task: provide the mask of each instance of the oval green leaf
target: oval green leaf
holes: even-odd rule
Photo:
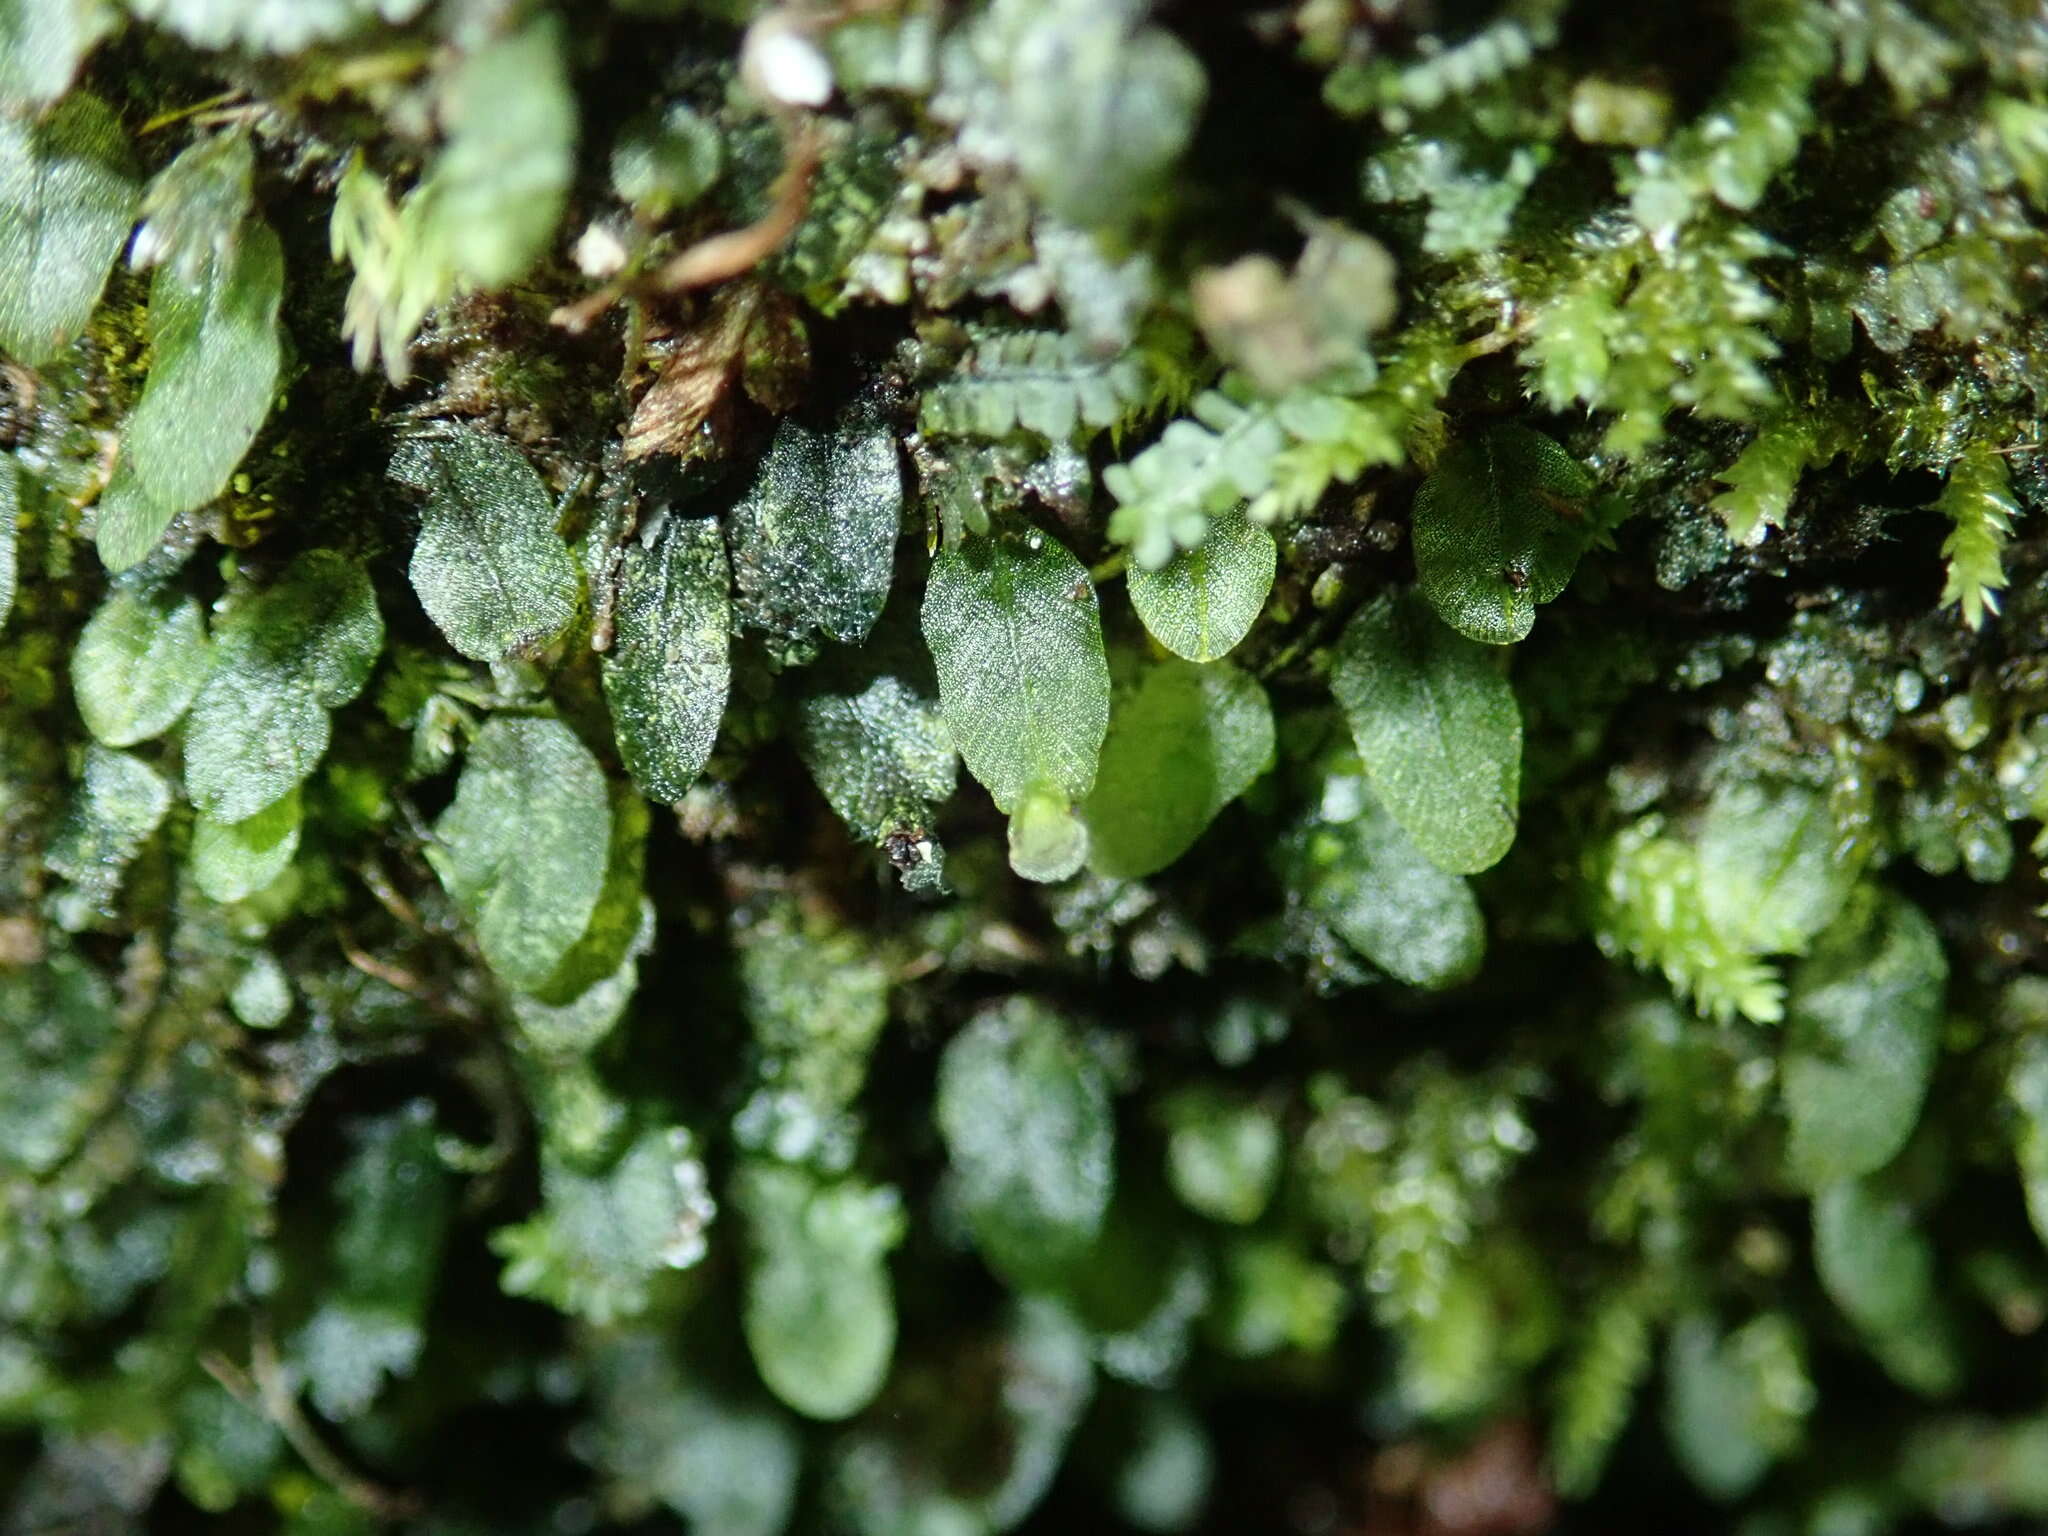
[[[1490,867],[1506,853],[1514,838],[1518,808],[1522,726],[1513,692],[1493,652],[1445,627],[1417,594],[1382,595],[1355,616],[1336,644],[1331,689],[1345,714],[1373,790],[1427,859],[1446,872],[1465,875]]]
[[[1095,785],[1084,807],[1091,842],[1090,863],[1098,872],[1115,878],[1140,878],[1167,867],[1191,846],[1220,811],[1269,768],[1273,760],[1274,726],[1270,703],[1257,679],[1228,664],[1200,665],[1178,660],[1149,668],[1116,702]]]
[[[384,632],[371,584],[360,562],[333,550],[313,550],[296,558],[276,583],[244,599],[216,628],[212,668],[192,705],[185,732],[186,791],[202,813],[232,824],[255,815],[305,779],[325,752],[329,739],[328,711],[352,700],[364,685],[382,647]]]
[[[202,814],[195,820],[189,865],[195,882],[209,898],[223,903],[242,900],[269,886],[288,866],[298,846],[301,826],[300,796],[296,788],[254,815],[236,823],[224,823]]]
[[[422,604],[455,649],[474,660],[493,661],[539,649],[557,638],[575,616],[580,586],[575,566],[556,528],[557,514],[537,473],[513,445],[482,432],[459,427],[433,437],[411,439],[400,446],[390,465],[391,477],[425,494],[421,531],[410,562],[409,576]]]
[[[1272,535],[1239,510],[1212,519],[1205,537],[1194,548],[1180,552],[1155,571],[1133,565],[1126,578],[1132,605],[1152,636],[1168,650],[1193,662],[1212,662],[1224,656],[1241,641],[1261,613],[1274,581],[1278,551]]]
[[[715,520],[669,517],[650,548],[637,542],[625,549],[621,566],[614,642],[601,671],[622,762],[642,792],[656,801],[675,802],[685,794],[710,756],[724,712],[730,680],[730,574],[723,541]]]
[[[437,845],[429,854],[447,891],[472,919],[485,959],[502,979],[523,992],[542,988],[589,925],[604,884],[611,841],[611,813],[604,778],[594,757],[568,726],[553,718],[496,716],[485,723],[469,752],[452,803],[435,825]]]
[[[1591,538],[1593,484],[1581,466],[1553,440],[1519,425],[1501,425],[1449,448],[1416,494],[1411,521],[1418,585],[1445,621],[1472,640],[1505,645],[1525,638],[1533,626],[1536,607],[1562,594]]]
[[[48,362],[84,329],[132,224],[138,189],[129,176],[127,141],[113,113],[97,96],[77,91],[40,121],[0,114],[0,351],[33,368]]]
[[[1787,1021],[1781,1075],[1790,1136],[1786,1152],[1790,1173],[1800,1187],[1813,1190],[1872,1172],[1890,1161],[1914,1130],[1933,1068],[1940,1033],[1947,965],[1938,935],[1920,910],[1901,898],[1870,894],[1850,908],[1791,974],[1786,1007]]]
[[[120,584],[109,594],[82,631],[71,659],[71,682],[80,715],[96,739],[110,746],[128,746],[152,738],[169,729],[191,704],[207,676],[211,653],[197,601],[167,590]]]

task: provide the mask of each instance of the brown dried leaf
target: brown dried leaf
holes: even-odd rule
[[[761,303],[761,290],[753,285],[728,285],[714,296],[707,311],[667,356],[662,371],[635,408],[623,442],[627,458],[637,460],[664,453],[690,459],[707,451],[700,429],[736,383],[748,336]]]

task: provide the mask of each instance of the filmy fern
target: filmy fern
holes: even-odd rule
[[[979,336],[956,373],[927,389],[920,404],[920,429],[926,432],[999,439],[1020,428],[1058,442],[1123,423],[1146,402],[1154,384],[1140,351],[1102,357],[1071,333],[1056,331],[987,332]]]

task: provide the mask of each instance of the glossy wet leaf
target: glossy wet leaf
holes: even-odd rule
[[[1887,1196],[1868,1180],[1850,1180],[1822,1189],[1813,1200],[1814,1262],[1824,1290],[1858,1330],[1888,1372],[1905,1387],[1932,1396],[1944,1395],[1961,1383],[1962,1364],[1949,1317],[1937,1300],[1934,1246],[1903,1203]]]
[[[1336,774],[1326,781],[1319,817],[1301,831],[1283,864],[1309,911],[1378,968],[1407,985],[1429,988],[1450,986],[1470,978],[1478,969],[1485,950],[1485,921],[1465,879],[1442,870],[1426,858],[1360,778]]]
[[[1117,878],[1139,878],[1164,868],[1189,849],[1220,811],[1272,765],[1274,737],[1271,706],[1258,680],[1226,663],[1203,666],[1177,660],[1148,668],[1115,702],[1095,785],[1082,810],[1090,832],[1090,865],[1100,873]]]
[[[1563,593],[1591,536],[1593,484],[1581,466],[1551,439],[1519,425],[1501,425],[1452,446],[1417,492],[1413,509],[1412,536],[1419,587],[1446,622],[1473,640],[1505,645],[1523,639],[1533,626],[1536,607]]]
[[[827,1421],[847,1418],[867,1405],[882,1387],[894,1352],[896,1333],[895,1299],[884,1257],[903,1237],[903,1217],[897,1191],[848,1181],[821,1183],[805,1172],[755,1162],[741,1167],[734,1200],[748,1218],[751,1250],[743,1317],[746,1340],[764,1384],[785,1404],[808,1417]]]
[[[140,269],[168,262],[186,289],[205,281],[209,265],[231,270],[252,199],[255,157],[251,134],[239,125],[197,138],[151,179],[140,206],[141,221],[130,246],[129,264]]]
[[[79,885],[99,905],[104,905],[118,886],[123,872],[162,822],[171,805],[171,788],[158,771],[136,756],[94,744],[88,751],[79,787],[52,840],[46,856],[49,868]]]
[[[1239,511],[1212,518],[1203,540],[1191,549],[1180,551],[1156,571],[1133,565],[1126,578],[1132,604],[1152,636],[1173,653],[1194,662],[1211,662],[1229,653],[1244,637],[1261,612],[1273,584],[1278,551],[1271,534]]]
[[[423,606],[455,649],[474,660],[492,661],[539,650],[557,638],[576,615],[579,580],[567,548],[556,531],[557,513],[538,474],[513,445],[480,431],[460,427],[436,436],[409,439],[400,445],[389,468],[393,478],[425,494],[421,526],[408,573]]]
[[[1852,890],[1862,861],[1841,855],[1825,794],[1803,786],[1750,780],[1731,781],[1718,788],[1709,804],[1698,838],[1700,893],[1710,923],[1731,942],[1757,954],[1798,953],[1833,920]]]
[[[0,351],[33,368],[52,360],[84,327],[130,230],[137,195],[125,135],[106,103],[88,93],[75,91],[40,121],[0,114]]]
[[[796,745],[822,794],[856,837],[885,847],[909,889],[937,889],[944,859],[932,829],[936,809],[953,791],[960,765],[924,659],[902,656],[873,661],[865,654],[830,673],[798,706]]]
[[[902,506],[902,487],[894,436],[883,429],[848,426],[827,434],[785,420],[777,431],[751,488],[731,511],[729,525],[738,618],[743,625],[796,641],[815,636],[847,643],[863,641],[878,618],[889,592]]]
[[[680,799],[701,771],[715,743],[730,684],[731,579],[723,540],[716,521],[669,517],[650,547],[634,541],[622,554],[613,644],[602,667],[603,685],[622,762],[644,794],[664,803]]]
[[[243,596],[215,628],[212,666],[190,710],[185,732],[186,791],[201,812],[230,824],[253,816],[305,779],[326,751],[330,733],[328,712],[356,698],[367,679],[383,644],[383,625],[366,572],[357,559],[323,548],[298,556],[272,584]]]
[[[973,538],[942,552],[932,566],[922,614],[923,631],[935,664],[941,707],[960,755],[1000,808],[1012,814],[1012,865],[1028,878],[1055,879],[1077,870],[1086,852],[1086,836],[1070,807],[1092,787],[1109,713],[1110,684],[1094,590],[1083,567],[1062,545],[1034,529]]]
[[[603,774],[588,749],[560,719],[498,715],[487,721],[469,750],[452,804],[435,825],[437,845],[430,856],[448,891],[470,916],[486,960],[509,985],[527,991],[544,985],[589,924],[604,882],[612,821]]]
[[[1079,1046],[1061,1019],[1039,1004],[1018,999],[984,1011],[949,1042],[940,1063],[935,1113],[964,1213],[989,1263],[1018,1281],[1054,1273],[1086,1252],[1100,1229],[1115,1182],[1114,1133],[1108,1087],[1100,1066]]]
[[[1330,686],[1346,717],[1374,792],[1428,860],[1449,873],[1474,873],[1499,861],[1514,839],[1519,797],[1522,726],[1516,699],[1493,651],[1446,628],[1419,595],[1410,593],[1378,597],[1351,620],[1336,644]]]
[[[82,630],[71,658],[71,682],[80,715],[97,740],[111,746],[128,746],[157,736],[174,724],[195,698],[208,673],[212,657],[197,600],[166,588],[117,584]]]
[[[222,493],[269,412],[281,359],[278,319],[284,276],[280,243],[260,221],[244,227],[227,256],[202,263],[195,280],[187,280],[175,263],[159,267],[152,285],[149,312],[152,364],[142,393],[122,435],[122,465],[134,491],[103,510],[96,536],[102,559],[109,569],[121,570],[147,556],[174,515],[203,505]]]
[[[610,786],[610,838],[603,881],[589,923],[543,984],[510,999],[511,1010],[529,1044],[551,1055],[588,1050],[619,1020],[638,986],[638,960],[653,944],[653,920],[646,892],[646,841],[651,819],[647,803],[631,785],[616,782]]]
[[[1795,1183],[1811,1191],[1874,1171],[1889,1162],[1912,1134],[1933,1068],[1941,1029],[1947,962],[1934,928],[1916,906],[1895,896],[1855,902],[1792,973],[1787,999],[1784,1049],[1780,1065],[1785,1111],[1791,1129],[1786,1161]]]
[[[240,901],[269,886],[288,866],[298,846],[302,819],[299,793],[295,788],[272,805],[239,822],[225,823],[201,814],[194,823],[189,865],[196,885],[213,900],[224,902]]]

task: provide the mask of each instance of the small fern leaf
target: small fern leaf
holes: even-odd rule
[[[1651,1365],[1651,1330],[1643,1301],[1632,1287],[1599,1298],[1573,1353],[1564,1364],[1556,1383],[1555,1409],[1550,1432],[1551,1465],[1558,1491],[1568,1497],[1582,1497],[1592,1492],[1616,1440],[1627,1423],[1633,1400]]]
[[[979,336],[957,373],[926,391],[921,405],[920,426],[925,433],[993,439],[1005,438],[1020,429],[1060,442],[1122,424],[1146,404],[1153,388],[1140,353],[1129,353],[1107,358],[1095,354],[1077,337],[1057,331],[986,332]]]

